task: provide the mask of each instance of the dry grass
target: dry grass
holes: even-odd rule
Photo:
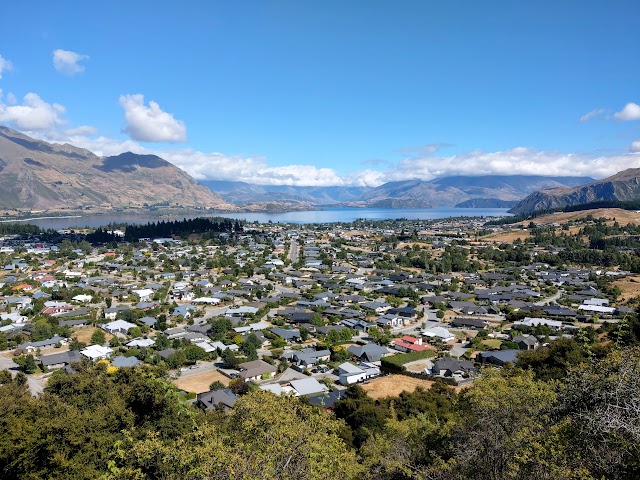
[[[91,344],[91,338],[95,330],[98,330],[98,327],[94,327],[88,326],[90,327],[84,327],[75,329],[72,333],[72,337],[76,337],[79,342],[83,342],[87,344]],[[107,342],[114,336],[104,331],[105,337]]]
[[[229,385],[230,379],[217,371],[213,370],[195,374],[182,376],[172,382],[177,386],[177,387],[188,392],[201,393],[209,391],[209,385],[215,381],[219,381],[225,385]]]
[[[402,391],[413,392],[419,386],[425,389],[429,389],[434,382],[430,380],[410,377],[403,375],[397,375],[393,374],[375,379],[362,386],[371,398],[378,399],[393,396],[398,396]]]
[[[640,276],[633,276],[614,281],[612,285],[619,287],[622,293],[618,298],[618,301],[623,303],[628,301],[636,297],[640,296]]]
[[[505,243],[511,243],[517,239],[524,240],[530,237],[530,232],[521,230],[516,230],[512,231],[502,233],[493,234],[483,237],[483,240],[490,242]]]

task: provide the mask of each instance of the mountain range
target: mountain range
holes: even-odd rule
[[[490,175],[486,176],[461,176],[440,178],[428,181],[420,180],[412,180],[389,182],[377,187],[338,187],[278,186],[258,185],[241,182],[223,181],[201,181],[229,202],[238,205],[249,205],[254,203],[272,201],[310,207],[339,206],[386,208],[434,208],[458,206],[462,208],[498,207],[505,208],[511,207],[532,192],[540,189],[558,187],[570,187],[593,181],[591,177],[550,177],[515,175],[507,176]]]
[[[534,192],[518,203],[510,212],[515,213],[528,213],[538,210],[545,210],[580,205],[593,202],[610,200],[615,201],[628,201],[640,199],[640,168],[632,168],[617,173],[607,178],[571,188],[555,188]]]
[[[129,152],[114,156],[98,156],[87,150],[67,144],[63,145],[37,140],[0,124],[0,209],[64,211],[75,210],[105,210],[125,208],[174,207],[197,209],[272,211],[296,210],[334,206],[387,208],[498,207],[507,208],[513,206],[512,212],[516,213],[570,206],[602,200],[640,200],[640,168],[626,170],[604,180],[596,181],[589,177],[561,177],[514,175],[456,176],[426,180],[409,180],[389,182],[377,187],[337,186],[318,187],[306,186],[270,186],[228,181],[204,181],[199,183],[182,170],[158,156],[136,154]]]

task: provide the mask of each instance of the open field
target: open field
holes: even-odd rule
[[[174,384],[179,388],[188,392],[201,393],[209,391],[209,385],[215,381],[219,381],[227,386],[231,380],[219,372],[215,370],[213,371],[207,371],[191,375],[184,375],[173,381]]]
[[[640,276],[633,276],[631,277],[627,277],[613,282],[612,286],[616,286],[619,287],[622,293],[618,298],[618,302],[625,302],[633,298],[640,296]]]
[[[362,386],[369,396],[375,399],[384,398],[390,396],[397,396],[403,391],[414,392],[418,386],[428,389],[435,383],[431,380],[415,378],[403,375],[398,375],[393,374],[375,379]]]
[[[83,342],[88,345],[92,343],[91,338],[94,331],[98,329],[98,327],[84,327],[75,329],[72,333],[72,337],[76,337],[79,342]],[[104,331],[107,342],[114,336]]]

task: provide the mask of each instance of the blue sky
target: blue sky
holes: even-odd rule
[[[493,1],[262,1],[234,2],[111,1],[107,2],[12,2],[2,7],[3,27],[0,31],[0,122],[46,140],[74,143],[105,155],[128,150],[157,153],[199,178],[244,180],[259,183],[375,185],[385,181],[462,174],[512,173],[604,176],[640,164],[640,7],[639,1],[549,1],[527,2]]]

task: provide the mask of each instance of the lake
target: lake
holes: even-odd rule
[[[200,217],[205,216],[217,216],[245,220],[249,222],[297,223],[299,224],[349,222],[359,219],[380,220],[405,218],[414,220],[419,219],[427,220],[452,217],[473,216],[501,216],[508,215],[507,209],[493,208],[472,208],[468,209],[454,208],[422,209],[347,208],[334,208],[325,210],[276,213],[255,212],[208,214],[198,213],[170,216],[162,216],[150,214],[133,214],[121,213],[95,214],[83,216],[25,219],[20,222],[37,225],[42,228],[63,229],[78,227],[99,227],[114,223],[140,224],[158,221]]]

